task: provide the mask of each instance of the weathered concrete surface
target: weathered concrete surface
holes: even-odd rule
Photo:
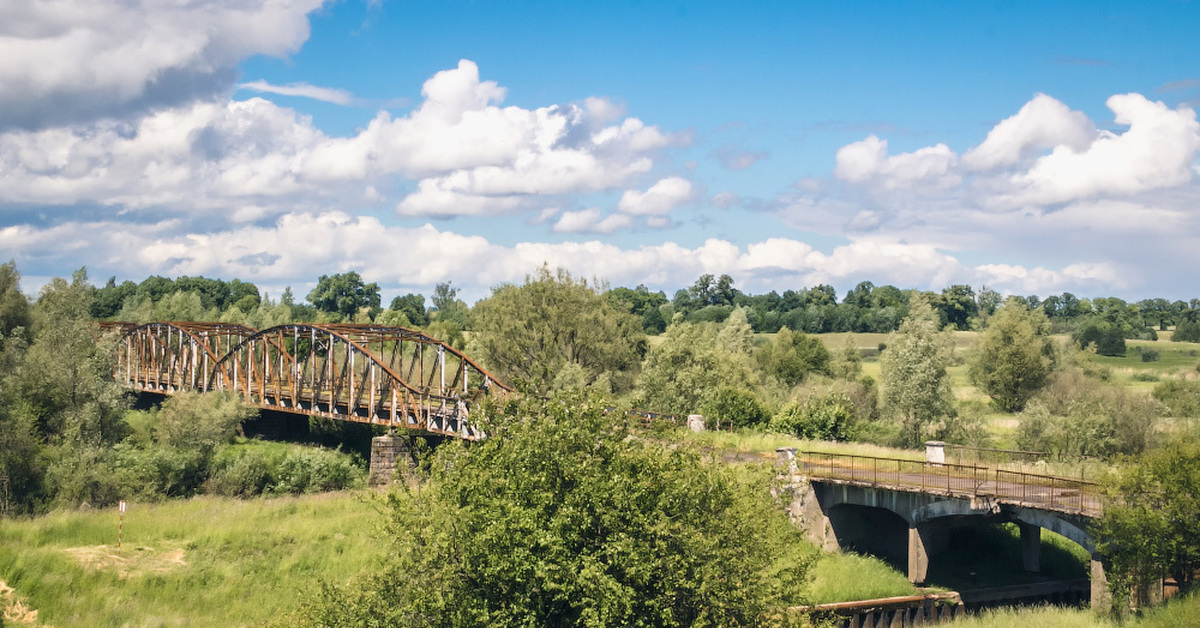
[[[372,438],[371,454],[368,481],[371,486],[379,486],[388,484],[395,480],[398,464],[408,466],[413,464],[411,455],[406,441],[403,438],[390,434]]]
[[[856,484],[833,480],[811,480],[793,472],[788,489],[791,493],[789,513],[794,522],[806,529],[813,542],[826,549],[853,549],[876,554],[902,562],[906,556],[909,581],[919,584],[926,582],[931,557],[945,549],[952,527],[997,522],[1015,522],[1021,529],[1022,564],[1026,571],[1039,572],[1041,529],[1049,529],[1073,541],[1094,554],[1096,545],[1087,531],[1088,519],[1082,516],[1041,510],[1000,502],[987,497],[963,497]],[[1102,566],[1093,560],[1093,605],[1102,605],[1108,594]]]

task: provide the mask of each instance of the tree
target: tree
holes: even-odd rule
[[[605,375],[614,387],[623,390],[632,386],[632,375],[645,352],[645,335],[637,318],[617,309],[584,279],[574,279],[564,268],[552,272],[545,265],[521,285],[505,284],[494,288],[490,297],[476,304],[473,314],[474,331],[484,362],[496,368],[501,377],[524,382],[535,392],[547,392],[565,364],[574,363],[583,368],[591,382]]]
[[[738,428],[753,427],[766,424],[770,419],[770,415],[758,400],[753,393],[742,389],[724,387],[716,390],[705,402],[701,408],[702,414],[710,421],[717,426],[732,426]]]
[[[977,341],[975,355],[971,362],[969,371],[972,382],[991,397],[994,404],[1005,412],[1017,412],[1023,409],[1027,401],[1046,384],[1055,364],[1055,348],[1049,334],[1049,322],[1040,311],[1034,312],[1015,300],[1009,300],[990,320],[989,325]]]
[[[902,440],[906,446],[917,446],[925,439],[927,428],[936,422],[955,416],[954,401],[947,370],[952,356],[952,342],[948,335],[939,331],[938,316],[926,300],[915,298],[909,314],[898,330],[889,337],[887,348],[881,356],[881,378],[882,398],[885,409],[901,422]]]
[[[1200,317],[1197,316],[1194,311],[1190,311],[1180,319],[1176,326],[1173,334],[1171,340],[1177,342],[1200,342]]]
[[[1126,352],[1125,333],[1121,324],[1095,316],[1089,318],[1079,325],[1072,334],[1072,340],[1085,350],[1090,346],[1094,345],[1098,354],[1108,356],[1124,356]]]
[[[388,543],[384,569],[347,587],[329,587],[305,615],[316,626],[514,627],[519,626],[761,626],[786,605],[796,603],[814,555],[770,496],[762,479],[750,486],[739,483],[726,465],[704,459],[696,449],[638,437],[619,416],[604,413],[604,399],[577,396],[511,404],[486,428],[491,437],[470,447],[450,442],[439,448],[428,480],[390,494],[386,503]]]
[[[966,330],[970,328],[970,319],[978,315],[978,307],[975,300],[975,293],[969,285],[953,285],[944,289],[937,300],[938,308],[946,325],[950,325],[959,330]]]
[[[429,324],[429,318],[426,310],[424,295],[411,293],[406,295],[395,297],[390,304],[389,310],[403,313],[411,325],[423,327]]]
[[[32,321],[30,305],[24,294],[20,292],[20,274],[16,268],[15,262],[11,261],[0,265],[0,346],[14,330],[21,328],[27,331]]]
[[[832,374],[830,353],[821,341],[802,332],[793,332],[784,326],[776,334],[774,340],[760,351],[759,359],[766,371],[778,378],[781,382],[790,387],[800,383],[808,373]]]
[[[323,275],[319,278],[317,286],[307,295],[307,300],[318,310],[339,316],[343,320],[351,320],[362,308],[367,308],[373,317],[379,311],[381,300],[378,283],[364,283],[357,272],[351,271],[346,273],[329,276]]]
[[[440,282],[436,284],[434,293],[431,298],[432,306],[432,319],[437,321],[456,324],[460,327],[464,325],[468,309],[466,303],[456,297],[459,290],[452,287],[451,282]]]
[[[650,410],[678,414],[696,413],[710,396],[723,388],[753,390],[755,379],[742,327],[732,316],[725,324],[680,322],[669,326],[662,336],[662,342],[652,345],[643,364],[638,386],[640,398]]]
[[[1110,561],[1109,580],[1114,596],[1114,605],[1121,603],[1132,585],[1139,594],[1139,606],[1145,607],[1149,585],[1165,576],[1173,576],[1184,589],[1192,582],[1200,566],[1200,442],[1177,442],[1144,455],[1135,462],[1121,469],[1106,480],[1104,513],[1095,524],[1098,551]]]

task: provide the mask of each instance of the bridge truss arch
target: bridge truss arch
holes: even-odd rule
[[[250,404],[261,408],[396,427],[473,440],[482,436],[467,420],[472,405],[489,393],[511,391],[463,353],[421,332],[401,327],[336,324],[287,324],[256,332],[242,339],[217,360],[203,386],[204,390],[228,390],[241,396]]]

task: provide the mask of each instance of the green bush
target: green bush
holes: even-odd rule
[[[1086,376],[1078,368],[1054,374],[1048,387],[1038,394],[1024,412],[1019,415],[1021,422],[1017,432],[1017,445],[1019,449],[1050,452],[1060,457],[1091,456],[1107,457],[1119,454],[1140,454],[1149,447],[1154,436],[1154,424],[1161,408],[1157,401],[1129,392],[1122,388],[1108,386]]]
[[[750,427],[767,424],[770,419],[770,415],[753,393],[741,389],[725,387],[719,389],[708,398],[702,406],[702,414],[709,420],[718,425],[732,425],[739,428]]]
[[[208,492],[222,495],[244,497],[262,494],[295,494],[346,489],[362,485],[365,475],[353,456],[342,452],[327,449],[275,443],[248,442],[227,447],[217,453],[212,464],[212,473],[205,487]]]
[[[1097,354],[1107,356],[1124,356],[1126,352],[1126,346],[1124,332],[1121,326],[1102,320],[1091,319],[1082,323],[1072,334],[1072,340],[1084,349],[1091,345],[1095,345]]]
[[[844,441],[849,439],[851,427],[855,418],[853,403],[845,394],[833,392],[823,395],[814,395],[802,404],[789,404],[772,418],[770,425],[772,431],[794,435],[806,439]]]
[[[1153,397],[1165,405],[1172,417],[1195,417],[1200,416],[1200,381],[1192,380],[1168,379],[1155,386],[1152,393]]]
[[[1160,356],[1160,352],[1154,349],[1147,349],[1143,348],[1140,352],[1140,357],[1142,362],[1146,363],[1159,361]]]
[[[1173,334],[1171,340],[1177,342],[1200,342],[1200,318],[1185,318],[1177,323]]]

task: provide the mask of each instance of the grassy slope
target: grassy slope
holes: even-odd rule
[[[344,581],[372,563],[377,550],[370,534],[375,520],[373,507],[360,496],[344,493],[242,501],[207,497],[149,505],[131,504],[125,518],[123,549],[116,550],[116,510],[56,512],[33,520],[9,520],[0,525],[0,578],[15,588],[18,599],[38,611],[40,626],[262,626],[297,607],[305,593],[320,580]]]

